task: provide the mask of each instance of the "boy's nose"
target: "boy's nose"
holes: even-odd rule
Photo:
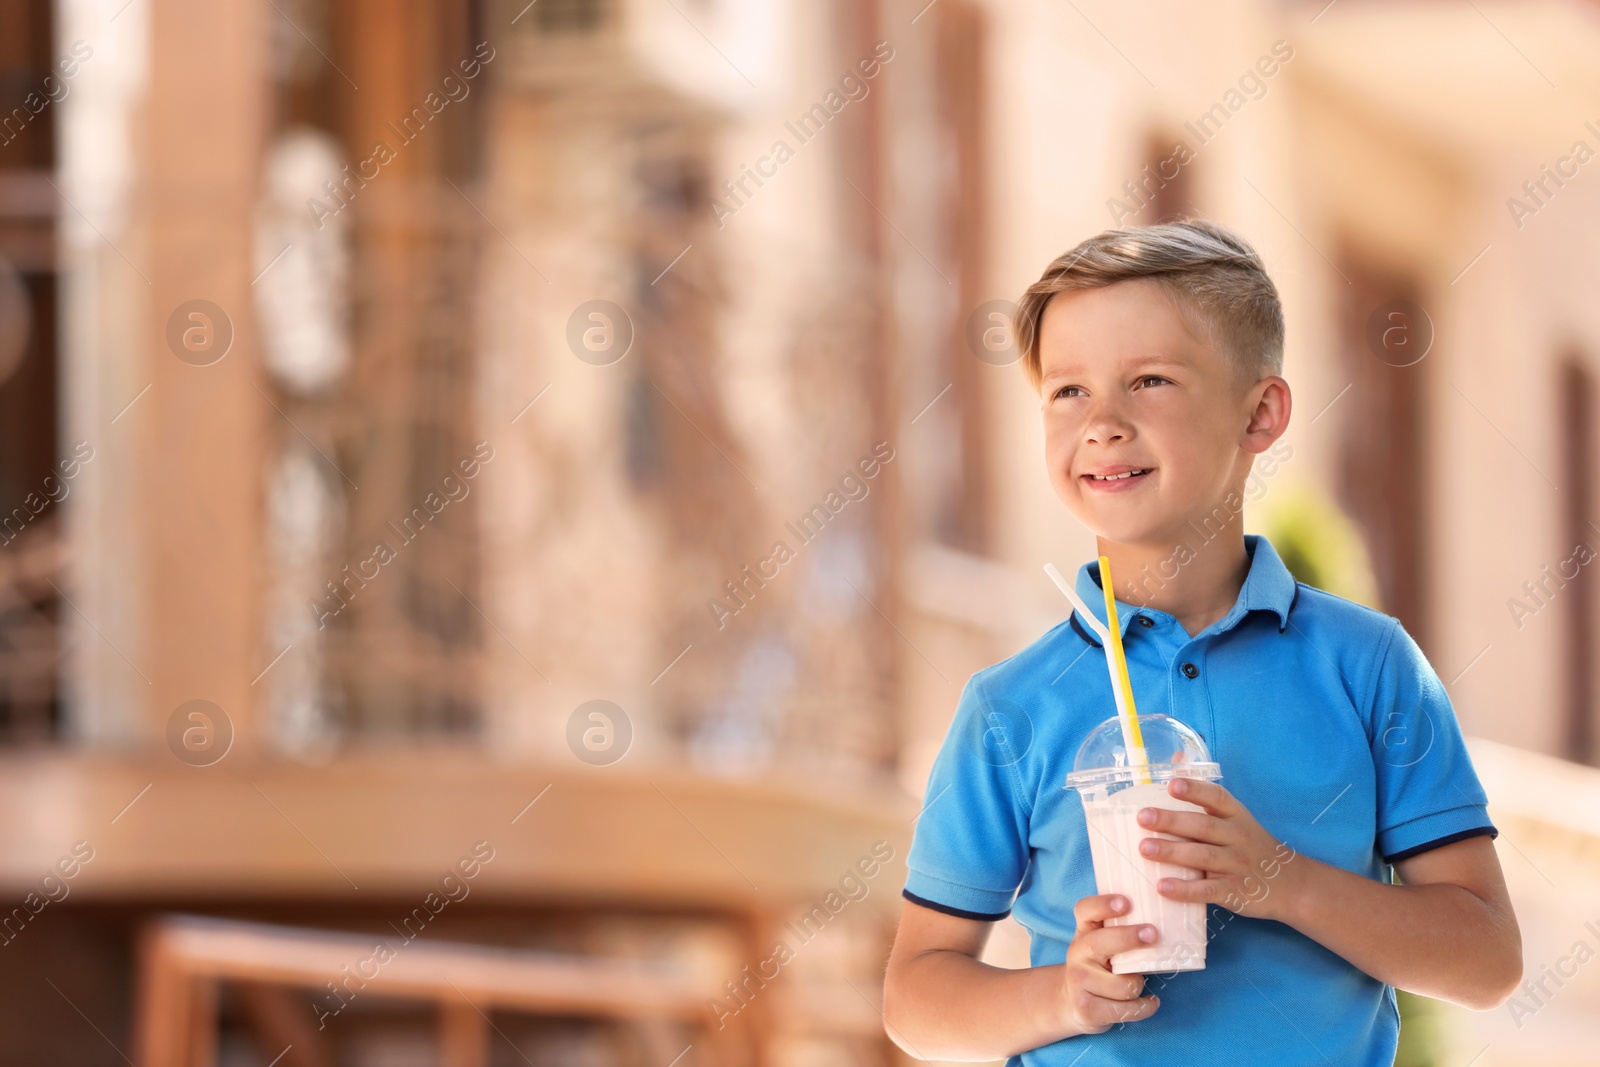
[[[1133,430],[1118,397],[1102,395],[1090,400],[1084,413],[1083,440],[1090,443],[1105,444],[1124,441],[1132,436]]]
[[[1126,440],[1131,434],[1131,427],[1126,421],[1110,413],[1101,413],[1090,416],[1085,426],[1085,441],[1104,444]]]

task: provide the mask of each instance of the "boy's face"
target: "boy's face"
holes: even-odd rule
[[[1041,395],[1046,441],[1046,459],[1053,488],[1071,513],[1097,536],[1116,543],[1167,548],[1194,535],[1189,522],[1202,523],[1247,476],[1254,456],[1244,448],[1256,391],[1233,370],[1224,354],[1191,334],[1166,293],[1151,279],[1139,278],[1100,288],[1059,293],[1048,302],[1040,327]],[[1148,471],[1113,481],[1096,477],[1132,470]]]

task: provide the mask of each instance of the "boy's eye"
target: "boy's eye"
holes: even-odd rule
[[[1073,385],[1068,385],[1058,388],[1053,394],[1053,398],[1071,398],[1083,395],[1083,391],[1081,387]],[[1148,387],[1151,383],[1158,384],[1169,383],[1169,379],[1154,374],[1141,376],[1136,382],[1137,386]]]

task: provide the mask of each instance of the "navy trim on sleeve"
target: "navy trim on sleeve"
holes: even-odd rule
[[[1405,849],[1393,855],[1384,857],[1385,862],[1391,864],[1439,847],[1477,836],[1487,835],[1493,838],[1498,836],[1498,830],[1492,824],[1449,834],[1441,838]]]
[[[949,906],[926,899],[914,894],[907,889],[902,889],[902,897],[920,906],[924,907],[960,918],[981,921],[998,921],[1010,916],[1011,909],[995,914],[974,912]]]

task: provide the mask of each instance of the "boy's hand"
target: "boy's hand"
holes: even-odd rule
[[[1177,777],[1168,786],[1169,795],[1205,808],[1205,814],[1152,808],[1141,809],[1137,820],[1142,827],[1186,839],[1179,842],[1149,837],[1139,844],[1144,857],[1197,870],[1204,876],[1193,880],[1162,878],[1156,887],[1162,896],[1179,901],[1214,903],[1240,914],[1281,920],[1286,910],[1285,876],[1297,854],[1293,848],[1275,839],[1227,789],[1214,782]]]
[[[1106,926],[1105,921],[1127,912],[1130,903],[1119,894],[1082,897],[1075,906],[1076,931],[1066,956],[1064,993],[1069,1025],[1082,1034],[1099,1034],[1122,1022],[1147,1018],[1157,1010],[1159,997],[1142,995],[1145,977],[1141,974],[1112,974],[1108,957],[1155,942],[1159,932],[1151,925]]]

